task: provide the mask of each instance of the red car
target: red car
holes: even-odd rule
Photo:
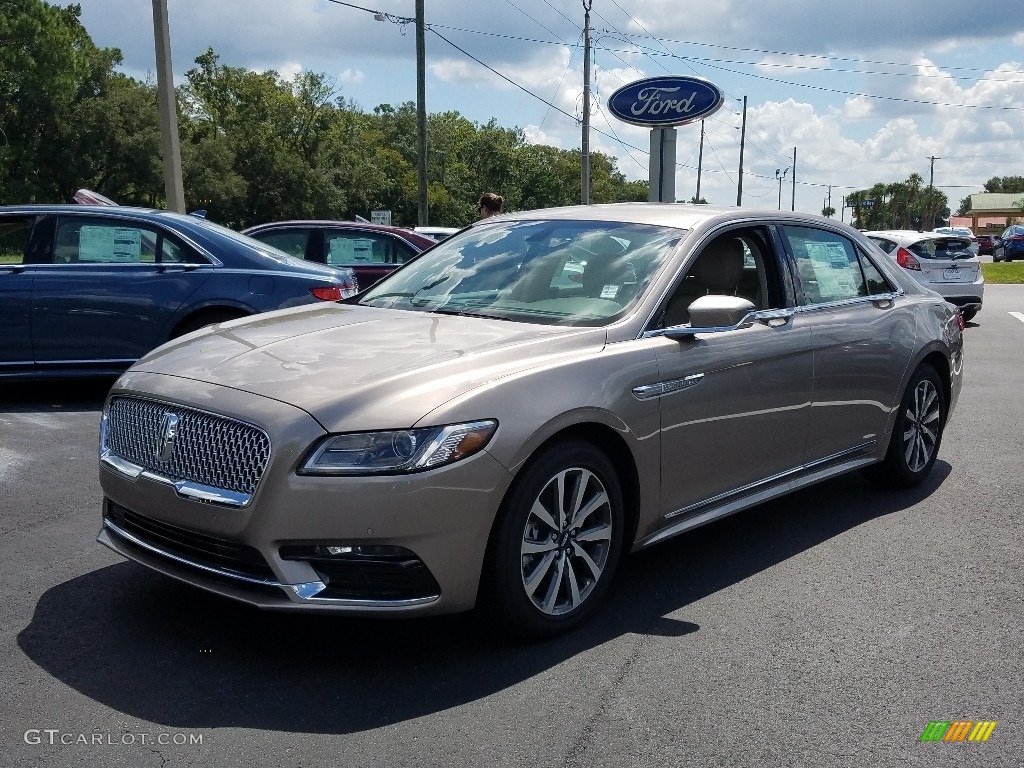
[[[994,252],[994,235],[979,234],[976,239],[978,243],[978,255],[992,255]]]
[[[319,220],[292,220],[257,225],[243,231],[245,235],[259,240],[292,256],[337,267],[348,267],[355,273],[360,291],[367,288],[425,249],[436,244],[435,240],[407,229],[398,227],[357,222]]]

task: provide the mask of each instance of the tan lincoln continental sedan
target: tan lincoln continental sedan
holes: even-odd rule
[[[962,383],[962,319],[955,307],[907,276],[856,229],[818,216],[685,205],[622,204],[530,211],[489,218],[442,242],[354,298],[258,315],[200,330],[156,349],[123,374],[107,397],[101,425],[100,476],[104,497],[100,542],[145,566],[198,587],[264,608],[410,617],[474,609],[525,637],[550,635],[577,625],[601,604],[621,556],[768,499],[855,469],[896,487],[919,483],[931,470]]]

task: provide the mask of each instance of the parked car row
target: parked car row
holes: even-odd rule
[[[239,233],[193,216],[110,205],[0,206],[0,323],[5,335],[0,347],[0,377],[116,375],[158,345],[209,324],[318,301],[336,301],[353,295],[359,290],[355,273],[347,267],[337,268],[298,260]]]
[[[261,241],[292,256],[313,262],[351,269],[354,273],[361,289],[369,287],[422,251],[436,244],[435,239],[411,230],[397,227],[358,222],[305,220],[266,223],[243,230],[243,234]]]
[[[588,618],[603,602],[621,557],[713,520],[845,472],[860,470],[888,484],[908,487],[929,476],[961,388],[963,318],[954,306],[913,278],[920,277],[845,224],[813,215],[689,205],[621,204],[530,211],[490,217],[439,243],[352,299],[216,325],[145,356],[117,381],[105,402],[101,430],[102,544],[151,569],[217,594],[267,609],[410,617],[477,609],[510,632],[535,637],[566,631]],[[938,236],[944,261],[968,274],[964,240]],[[912,245],[901,246],[921,264],[939,259]]]
[[[973,247],[971,239],[964,235],[950,235],[937,232],[920,232],[912,230],[892,230],[888,231],[868,231],[863,234],[893,258],[896,264],[919,283],[943,296],[948,301],[960,307],[965,321],[973,319],[982,308],[984,291],[984,278],[981,272],[980,260]]]
[[[1024,225],[1015,224],[1008,227],[996,238],[993,247],[993,262],[1011,262],[1016,259],[1024,259]]]

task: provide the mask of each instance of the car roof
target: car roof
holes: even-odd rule
[[[242,230],[242,234],[250,234],[283,228],[300,227],[348,229],[355,228],[367,231],[374,231],[402,236],[412,243],[426,248],[437,242],[426,236],[409,229],[397,226],[345,220],[303,219],[305,220],[284,220],[264,223],[252,226]]]
[[[881,236],[902,239],[914,239],[918,240],[937,239],[948,239],[951,237],[958,237],[963,240],[965,236],[935,231],[927,232],[912,230],[871,230],[862,232],[866,237]]]
[[[587,205],[578,205],[499,214],[473,223],[472,227],[503,220],[566,220],[599,221],[628,224],[646,224],[670,227],[687,230],[716,223],[729,223],[746,220],[757,221],[766,219],[775,221],[790,222],[796,225],[810,221],[839,228],[856,233],[849,225],[815,214],[797,212],[684,203],[631,202]]]

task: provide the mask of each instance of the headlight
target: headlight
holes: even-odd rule
[[[497,421],[487,420],[462,424],[416,429],[342,434],[328,437],[315,448],[299,469],[299,474],[328,475],[359,475],[404,473],[428,469],[452,463],[472,455],[485,447],[497,427]]]

